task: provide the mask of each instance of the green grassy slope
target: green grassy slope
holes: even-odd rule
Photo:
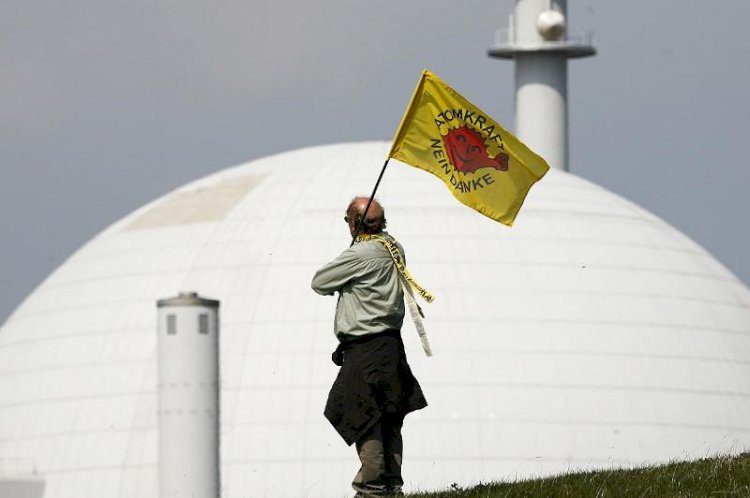
[[[620,469],[575,473],[540,479],[507,483],[482,484],[472,488],[461,489],[454,484],[453,489],[440,492],[408,494],[410,498],[513,498],[527,497],[566,498],[594,497],[598,498],[653,497],[679,498],[696,497],[750,497],[750,452],[737,456],[711,458],[688,462],[678,462],[661,466],[632,469]]]

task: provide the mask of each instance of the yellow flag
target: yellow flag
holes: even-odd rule
[[[545,175],[549,167],[544,159],[535,153],[499,124],[432,73],[424,70],[394,139],[389,157],[430,172],[444,181],[451,192],[459,201],[485,215],[506,225],[511,226],[531,186]]]

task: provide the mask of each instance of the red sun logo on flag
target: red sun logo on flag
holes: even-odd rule
[[[490,167],[502,171],[508,171],[508,155],[504,153],[500,153],[494,158],[490,158],[487,151],[487,147],[479,133],[464,126],[450,130],[443,138],[448,157],[452,165],[459,171],[466,173],[472,173],[481,168]]]

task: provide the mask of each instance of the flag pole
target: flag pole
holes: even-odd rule
[[[351,242],[350,247],[353,245],[362,228],[362,223],[374,198],[374,197],[389,161],[394,153],[394,149],[403,139],[402,134],[405,133],[407,127],[405,125],[408,121],[415,108],[417,99],[421,92],[426,77],[428,73],[427,69],[423,71],[412,95],[408,105],[392,143],[391,149],[385,161],[372,193],[369,199],[362,218],[358,224],[357,228]]]
[[[359,221],[351,242],[350,247],[354,244],[362,228],[363,223],[381,181],[391,156],[389,156],[385,161],[382,168],[375,185],[362,216]]]

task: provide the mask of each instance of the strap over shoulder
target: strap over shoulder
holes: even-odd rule
[[[433,294],[428,291],[413,278],[406,267],[404,260],[395,243],[382,235],[365,234],[361,234],[356,238],[357,242],[369,240],[374,240],[382,244],[388,251],[398,271],[400,280],[411,317],[420,338],[426,356],[432,356],[432,352],[422,320],[424,314],[421,308],[417,303],[414,297],[414,291],[428,303],[433,302],[435,298]]]

